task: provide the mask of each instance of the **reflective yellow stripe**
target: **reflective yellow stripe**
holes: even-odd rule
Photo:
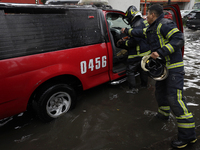
[[[136,14],[140,11],[133,11],[131,8],[131,14]]]
[[[131,33],[131,31],[134,29],[129,29],[128,33],[131,37],[132,36]]]
[[[128,58],[129,59],[137,57],[142,57],[147,55],[151,53],[151,50],[148,51],[144,53],[142,53],[138,55],[129,55]]]
[[[164,46],[167,47],[167,48],[171,54],[174,52],[174,49],[171,44],[168,44]]]
[[[168,39],[164,39],[164,43],[167,44],[169,42]]]
[[[160,110],[170,110],[170,106],[162,106],[158,108],[162,109]]]
[[[167,113],[163,111],[162,111],[159,107],[158,112],[165,116],[169,116],[170,114],[171,113]]]
[[[127,10],[125,16],[129,15],[128,14],[128,11]]]
[[[174,53],[175,51],[171,44],[169,43],[167,42],[169,42],[168,39],[175,33],[179,31],[177,28],[172,29],[167,35],[167,37],[166,35],[167,39],[164,38],[161,33],[160,30],[162,26],[162,25],[160,22],[157,28],[157,34],[159,39],[160,47],[162,48],[164,46],[169,50],[170,54]],[[168,69],[171,69],[184,66],[183,62],[173,63],[175,64],[170,64],[170,57],[168,56],[165,57],[166,61],[166,65]]]
[[[185,145],[177,146],[178,150],[179,149],[186,147],[188,144],[183,144]]]
[[[182,100],[182,90],[177,89],[177,98],[179,103],[183,110],[185,115],[189,114],[188,113],[188,110],[185,105],[185,104]]]
[[[194,143],[198,140],[196,139],[192,141],[189,143]]]
[[[147,20],[145,20],[142,22],[146,25],[144,26],[147,27],[149,25]]]
[[[178,127],[181,128],[195,128],[195,123],[178,123]]]
[[[177,62],[179,63],[169,64],[171,65],[166,64],[167,68],[170,69],[171,69],[184,66],[183,62]]]
[[[143,28],[143,33],[145,36],[146,39],[147,37],[146,32],[147,28]]]
[[[125,43],[126,44],[124,45],[128,47],[128,41],[129,41],[128,39]]]
[[[178,28],[175,28],[173,29],[169,32],[168,33],[166,36],[168,39],[175,33],[179,31]]]
[[[192,113],[187,113],[189,114],[178,116],[180,117],[176,117],[176,119],[188,119],[193,118],[193,117]]]
[[[157,33],[159,40],[161,48],[165,45],[165,43],[164,40],[165,42],[164,38],[160,32],[160,29],[162,25],[160,22],[157,28]]]
[[[138,44],[136,47],[137,55],[141,54],[140,53],[140,46]]]
[[[170,66],[170,58],[168,54],[165,58],[166,62],[166,66]]]

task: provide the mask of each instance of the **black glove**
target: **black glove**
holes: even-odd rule
[[[124,33],[127,35],[129,35],[128,32],[130,28],[125,28]]]
[[[119,40],[118,40],[116,44],[118,48],[119,47],[120,47],[121,44],[122,46],[123,40],[121,39]]]

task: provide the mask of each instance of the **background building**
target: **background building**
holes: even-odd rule
[[[136,6],[137,9],[140,10],[140,0],[108,0],[109,4],[110,5],[115,9],[121,10],[125,12],[130,5],[132,5]]]
[[[170,4],[178,4],[181,10],[188,10],[192,9],[193,6],[195,2],[195,0],[170,0]],[[167,5],[168,4],[168,0],[140,0],[140,9],[143,13],[145,5],[146,2],[147,8],[151,5],[157,3],[164,5]]]
[[[147,8],[151,5],[157,3],[164,5],[167,5],[168,4],[168,0],[122,0],[124,1],[120,0],[108,0],[109,4],[110,5],[115,9],[120,9],[118,10],[126,11],[129,6],[132,5],[136,6],[142,13],[144,13],[145,3],[146,3]],[[193,8],[194,3],[200,1],[200,0],[170,0],[170,4],[178,4],[181,10],[186,9],[184,10],[189,10]]]

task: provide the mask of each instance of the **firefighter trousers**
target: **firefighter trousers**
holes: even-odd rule
[[[143,70],[141,67],[141,61],[137,61],[139,62],[133,62],[129,63],[131,62],[128,63],[126,72],[128,84],[129,85],[129,89],[136,88],[135,72],[136,74],[137,70],[140,74],[141,86],[143,87],[147,87],[148,81],[148,74],[144,71]]]
[[[172,111],[175,116],[176,116],[178,128],[178,139],[185,141],[189,141],[196,138],[195,129],[195,124],[193,116],[191,112],[189,111],[183,95],[184,74],[184,70],[183,72],[173,72],[169,70],[169,74],[167,78],[165,80],[156,82],[156,90],[155,94],[158,105],[158,113],[160,113],[165,116],[169,116],[171,111]]]

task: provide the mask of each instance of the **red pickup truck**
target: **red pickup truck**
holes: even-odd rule
[[[125,77],[127,53],[120,54],[121,50],[115,46],[117,40],[125,36],[120,32],[121,28],[128,27],[123,21],[124,12],[105,7],[99,8],[91,6],[57,6],[18,4],[11,4],[1,3],[0,6],[0,93],[0,119],[12,116],[25,111],[29,108],[33,108],[35,112],[42,121],[48,122],[66,113],[70,108],[74,107],[76,100],[76,90],[79,89],[85,90],[96,86],[106,82],[118,80]],[[165,8],[172,12],[180,30],[182,30],[182,24],[178,6],[169,6]]]

